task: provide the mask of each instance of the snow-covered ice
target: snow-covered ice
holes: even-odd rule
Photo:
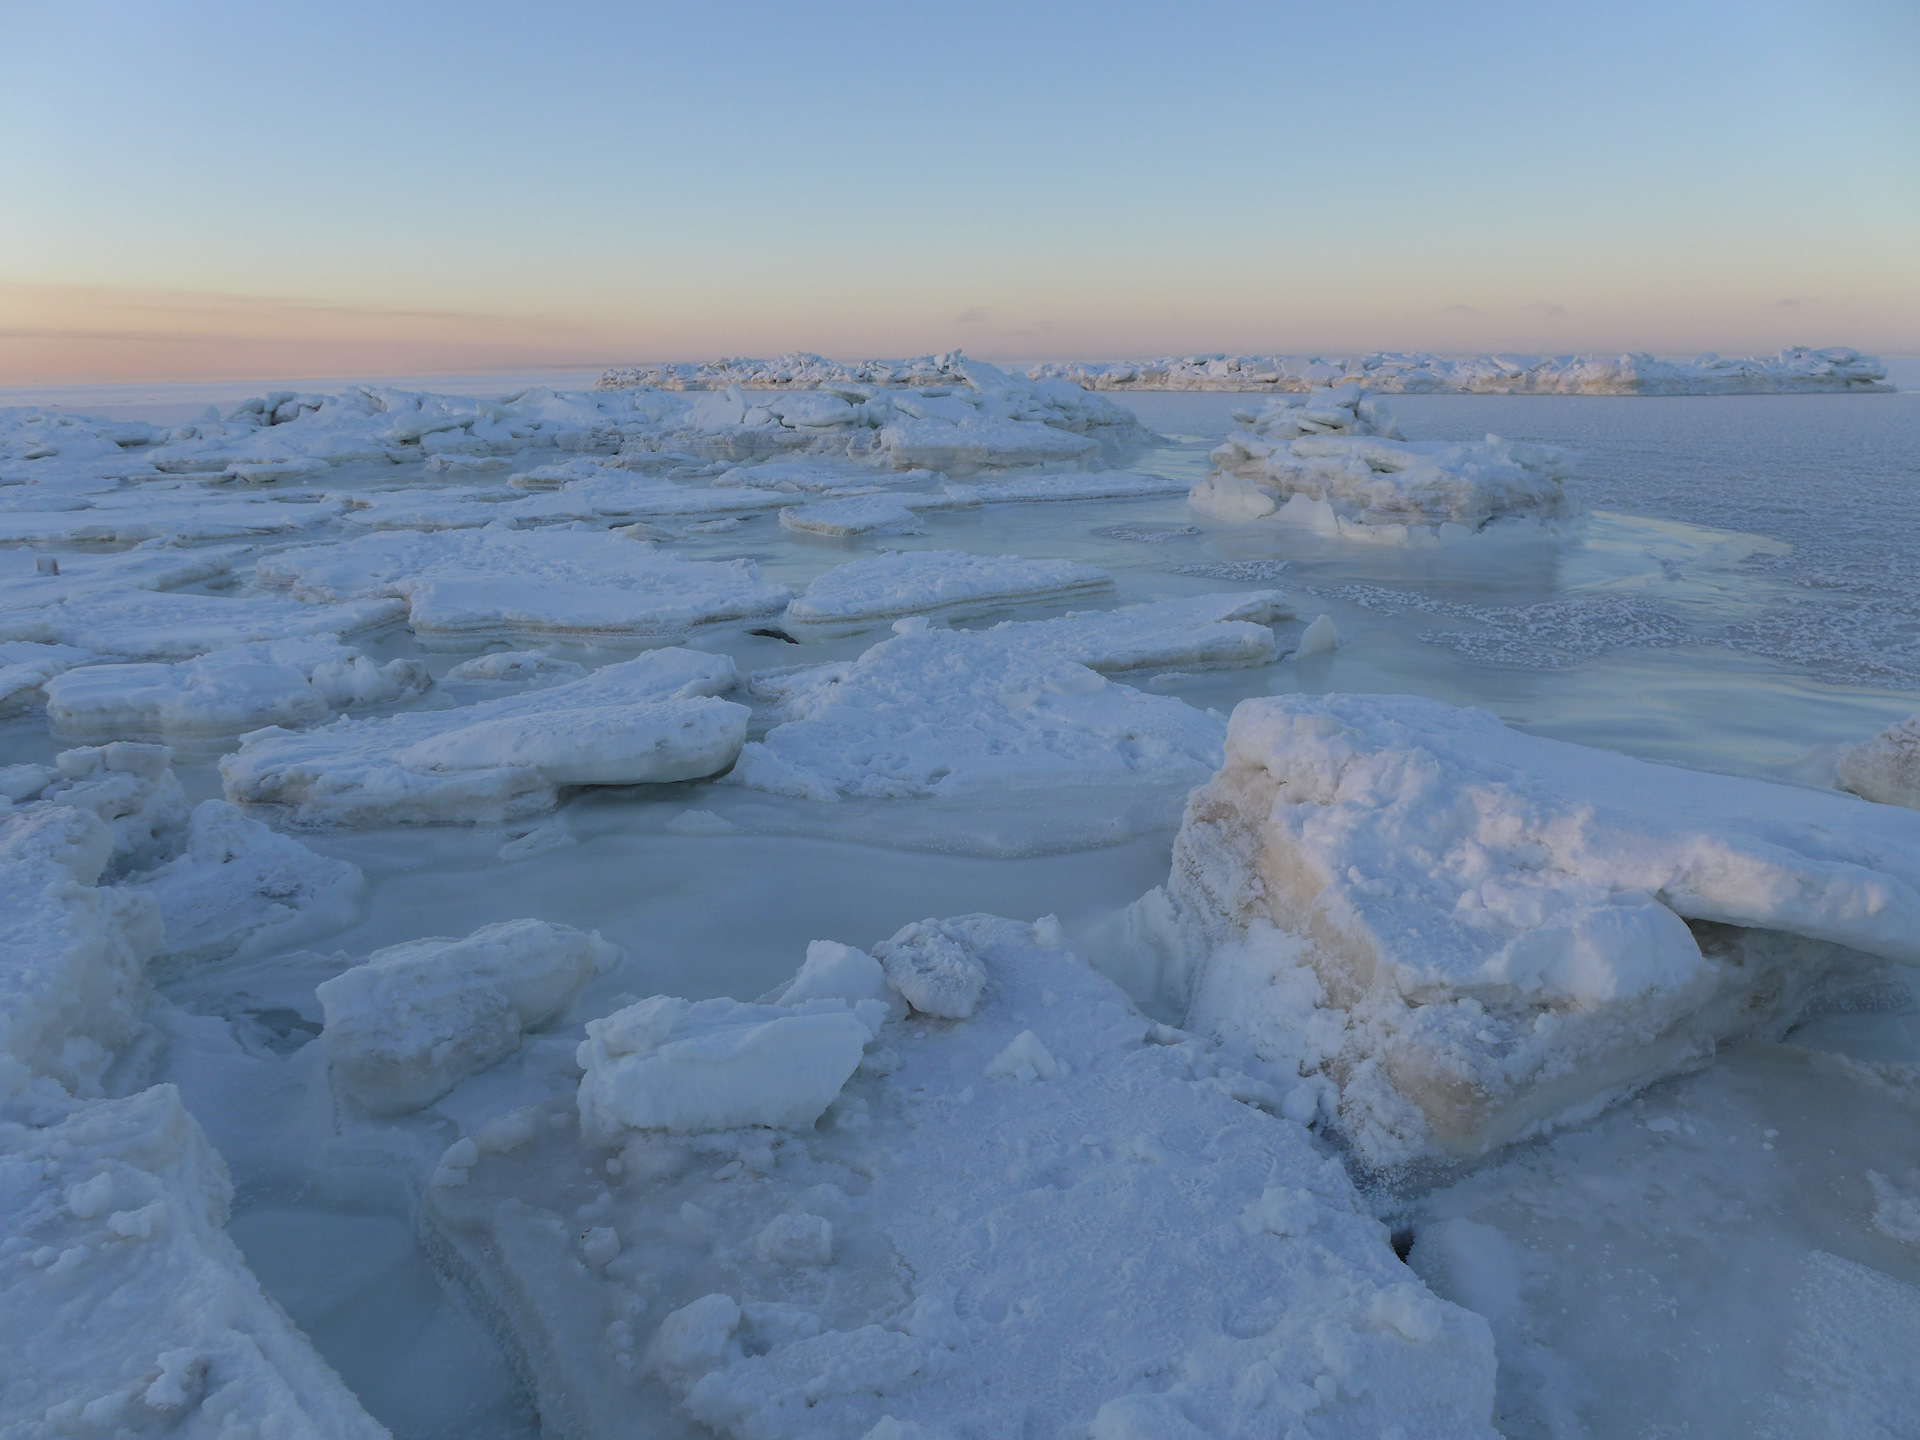
[[[277,1440],[391,1440],[259,1285],[224,1228],[234,1190],[226,1167],[171,1084],[130,1096],[73,1105],[57,1123],[28,1124],[0,1120],[0,1172],[6,1176],[7,1201],[0,1216],[0,1430],[21,1440],[79,1436],[273,1437]]]
[[[422,642],[442,648],[482,648],[489,640],[530,641],[563,639],[584,644],[669,644],[701,628],[776,614],[792,598],[789,589],[762,581],[752,561],[692,562],[623,535],[568,530],[526,531],[492,527],[476,530],[382,533],[330,545],[293,548],[262,559],[255,570],[262,583],[286,588],[301,601],[396,599],[405,601],[407,622]]]
[[[306,604],[276,596],[212,595],[188,592],[112,591],[0,616],[0,640],[23,640],[89,650],[103,657],[132,660],[185,660],[224,648],[251,643],[325,637],[343,639],[389,629],[407,620],[407,607],[401,601],[386,599],[351,600],[336,604]]]
[[[1885,962],[1920,962],[1920,816],[1828,793],[1665,766],[1511,731],[1490,715],[1413,697],[1291,696],[1243,702],[1233,713],[1222,771],[1190,798],[1167,889],[1141,903],[1141,923],[1164,925],[1187,996],[1189,1022],[1282,1068],[1325,1075],[1338,1084],[1340,1127],[1372,1162],[1478,1154],[1699,1062],[1730,1036],[1781,1032],[1811,1007],[1884,994]]]
[[[737,685],[737,670],[729,658],[668,647],[603,667],[584,678],[448,710],[411,711],[376,719],[340,718],[329,725],[294,733],[273,726],[250,734],[219,763],[228,798],[245,805],[274,805],[297,823],[361,825],[476,822],[512,818],[553,808],[563,786],[657,783],[706,777],[728,768],[738,754],[746,731],[748,707],[715,698]]]
[[[520,1047],[522,1034],[553,1021],[586,983],[618,961],[621,952],[594,933],[532,919],[489,925],[462,939],[434,937],[385,948],[316,987],[325,1020],[320,1039],[342,1088],[362,1107],[379,1114],[405,1113],[433,1103],[465,1079],[511,1055]]]
[[[1062,560],[1025,560],[1015,556],[990,557],[951,551],[892,551],[838,565],[810,583],[787,607],[780,621],[786,632],[803,641],[849,635],[904,616],[949,620],[981,614],[1017,603],[1042,603],[1078,599],[1113,588],[1112,576],[1096,567]]]
[[[781,527],[794,532],[834,537],[866,535],[900,535],[925,533],[914,511],[899,497],[888,495],[872,495],[825,500],[779,510]]]
[[[986,976],[979,1004],[964,1021],[884,1020],[876,1032],[840,996],[785,1007],[655,999],[589,1025],[583,1142],[547,1123],[521,1124],[499,1141],[482,1129],[463,1183],[430,1192],[426,1223],[506,1326],[533,1379],[546,1426],[581,1435],[666,1427],[686,1419],[727,1437],[1033,1433],[1126,1436],[1491,1437],[1492,1357],[1485,1321],[1434,1298],[1400,1264],[1338,1164],[1317,1151],[1305,1128],[1256,1108],[1261,1086],[1215,1067],[1197,1044],[1144,1020],[1115,987],[1058,944],[1058,930],[979,915],[929,923]],[[636,1100],[638,1129],[599,1108],[616,1074]],[[998,1063],[1012,1050],[1049,1057],[1046,1075]],[[814,1108],[831,1099],[818,1125],[788,1111]],[[698,1131],[696,1095],[718,1129]]]
[[[1837,762],[1839,786],[1872,801],[1920,809],[1920,714],[1894,724],[1870,739],[1841,748]]]

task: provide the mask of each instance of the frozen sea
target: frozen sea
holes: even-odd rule
[[[1142,687],[1227,713],[1242,698],[1286,691],[1412,693],[1487,709],[1521,730],[1656,759],[1816,786],[1830,781],[1833,750],[1920,710],[1920,393],[1659,399],[1407,395],[1390,403],[1406,433],[1432,439],[1509,438],[1569,446],[1580,456],[1570,492],[1591,515],[1568,539],[1499,539],[1423,547],[1340,542],[1293,529],[1209,522],[1179,498],[994,506],[926,515],[925,534],[882,541],[892,547],[1088,561],[1116,576],[1114,604],[1271,586],[1338,627],[1339,649],[1299,663],[1143,679]],[[1817,1018],[1781,1042],[1731,1045],[1708,1071],[1660,1084],[1629,1104],[1430,1185],[1379,1191],[1376,1208],[1423,1279],[1493,1322],[1501,1363],[1497,1424],[1510,1436],[1909,1435],[1920,1341],[1920,1241],[1873,1219],[1920,1166],[1920,1018],[1885,1011]],[[598,930],[629,958],[589,985],[587,1014],[651,994],[753,998],[786,980],[810,939],[871,945],[912,920],[982,911],[1028,920],[1051,913],[1154,1013],[1163,1005],[1110,940],[1113,916],[1165,877],[1182,794],[1064,796],[992,806],[926,800],[819,804],[693,783],[585,792],[554,815],[504,826],[311,832],[305,843],[358,864],[369,883],[353,924],[307,942],[312,954],[351,953],[526,915]],[[311,953],[198,975],[166,992],[181,1016],[165,1068],[232,1167],[239,1190],[231,1231],[261,1279],[380,1421],[405,1440],[487,1440],[539,1433],[527,1399],[481,1322],[413,1239],[406,1194],[375,1148],[314,1154],[286,1144],[301,1097],[259,1068],[202,1059],[193,1017],[228,1012],[238,992],[289,1049],[310,1031]],[[1168,440],[1130,468],[1196,480],[1250,396],[1133,394],[1124,403]],[[687,558],[752,558],[768,579],[797,587],[865,547],[792,534],[767,515],[674,545]],[[777,637],[717,634],[697,642],[753,669],[858,656],[872,633],[797,651]],[[78,411],[173,420],[227,394],[76,395]],[[0,763],[47,760],[61,748],[38,715],[0,722]],[[220,794],[215,755],[181,749],[174,764],[192,799]],[[501,845],[543,824],[559,825],[574,845],[502,860]],[[378,660],[418,655],[438,678],[463,656],[420,653],[404,635],[370,647]],[[336,491],[393,479],[347,466],[314,483]],[[1857,1411],[1839,1408],[1831,1376],[1858,1369]],[[1060,614],[1056,606],[1002,610],[963,624]],[[621,655],[557,650],[590,665]]]

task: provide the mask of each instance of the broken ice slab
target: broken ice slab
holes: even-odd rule
[[[849,635],[907,615],[951,620],[1017,604],[1036,604],[1080,598],[1113,588],[1113,577],[1096,567],[1062,560],[1028,560],[1013,556],[983,556],[951,551],[893,551],[852,561],[823,573],[789,604],[781,619],[782,629],[799,640],[817,640]]]
[[[795,533],[841,538],[863,535],[899,535],[924,533],[915,512],[900,498],[890,495],[870,495],[831,499],[779,510],[779,520],[782,528]]]
[[[1920,810],[1920,714],[1894,724],[1869,739],[1842,747],[1836,761],[1839,787],[1872,801]]]
[[[228,798],[245,805],[276,805],[298,823],[364,825],[479,822],[515,818],[554,807],[564,786],[663,783],[712,775],[732,764],[745,737],[748,707],[717,699],[739,679],[730,658],[666,648],[599,669],[583,679],[448,710],[410,712],[377,719],[345,719],[300,733],[271,728],[244,736],[240,749],[219,762]]]
[[[895,1012],[860,1050],[844,1007],[845,1040],[783,1033],[838,1093],[817,1123],[775,1128],[730,1104],[706,1134],[597,1124],[584,1145],[562,1099],[497,1119],[456,1144],[422,1210],[433,1244],[499,1319],[534,1386],[544,1425],[558,1433],[670,1433],[691,1421],[735,1440],[927,1433],[1250,1437],[1305,1431],[1346,1440],[1401,1431],[1433,1440],[1492,1440],[1493,1356],[1484,1321],[1429,1294],[1401,1264],[1342,1170],[1300,1125],[1257,1108],[1279,1098],[1241,1076],[1214,1070],[1202,1047],[1144,1019],[1117,988],[1059,945],[1060,928],[978,915],[924,922],[981,974],[981,994],[965,1020]],[[720,1029],[716,1059],[773,1114],[795,1094],[783,1048],[756,1065],[749,1032],[813,1005],[884,1007],[869,992],[879,967],[849,947],[815,947],[793,989],[812,998],[760,1007],[705,1001]],[[701,1005],[648,1002],[604,1021],[666,1041]],[[701,1062],[691,1053],[656,1076],[670,1100]]]
[[[1339,1085],[1341,1125],[1369,1161],[1478,1154],[1696,1063],[1730,1035],[1778,1032],[1810,1008],[1877,994],[1884,962],[1920,960],[1920,815],[1826,792],[1661,765],[1512,731],[1487,714],[1408,696],[1291,696],[1245,701],[1233,713],[1221,772],[1190,797],[1164,906],[1150,900],[1144,918],[1170,921],[1188,976],[1189,1020],[1284,1066],[1325,1073]]]
[[[19,640],[71,646],[122,659],[182,660],[240,644],[312,637],[344,638],[390,628],[406,619],[405,603],[389,599],[352,600],[337,604],[305,604],[275,596],[244,597],[130,589],[98,593],[34,609],[16,610],[0,616],[0,640]]]

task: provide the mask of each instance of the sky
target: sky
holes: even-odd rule
[[[0,0],[8,58],[0,119],[0,384],[483,371],[816,351],[843,359],[962,349],[993,359],[1110,358],[1177,353],[1772,351],[1794,343],[1920,354],[1920,3],[1552,3],[1207,4],[689,5],[328,0],[327,5],[199,0]]]

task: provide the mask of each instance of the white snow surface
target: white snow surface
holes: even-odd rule
[[[1096,567],[1063,560],[1029,560],[1014,556],[984,556],[952,551],[889,551],[834,567],[810,583],[787,607],[781,619],[782,627],[797,639],[821,639],[853,634],[906,615],[952,620],[1019,603],[1040,603],[1080,598],[1113,588],[1113,576]]]
[[[563,639],[584,644],[668,644],[704,627],[777,613],[791,599],[791,590],[763,582],[752,561],[690,562],[643,541],[603,531],[521,531],[493,526],[475,530],[377,533],[337,544],[295,548],[261,559],[255,571],[261,583],[285,588],[302,601],[404,599],[408,624],[423,643],[443,648],[479,648],[491,640],[530,641]]]
[[[1278,653],[1271,624],[1293,613],[1276,591],[1169,601],[1037,622],[1005,622],[986,631],[945,631],[917,618],[896,622],[894,634],[853,661],[757,675],[750,687],[780,721],[761,740],[746,744],[728,782],[814,800],[1035,792],[1058,786],[1174,786],[1197,783],[1216,764],[1223,727],[1218,718],[1181,702],[1109,681],[1101,671],[1172,665],[1193,668],[1263,664]]]
[[[1287,696],[1241,702],[1233,714],[1221,773],[1190,797],[1165,898],[1151,895],[1141,908],[1182,930],[1190,1023],[1260,1052],[1264,1061],[1326,1074],[1341,1086],[1341,1123],[1364,1154],[1382,1164],[1427,1153],[1473,1155],[1695,1063],[1728,1035],[1783,1030],[1812,1003],[1875,993],[1885,961],[1920,960],[1920,816],[1824,792],[1665,766],[1511,731],[1488,714],[1409,696]]]
[[[263,1291],[224,1228],[233,1191],[226,1167],[170,1084],[130,1096],[75,1105],[56,1123],[32,1125],[0,1120],[0,1172],[5,1186],[0,1225],[0,1431],[22,1440],[92,1435],[216,1440],[248,1435],[277,1440],[389,1440],[388,1431],[368,1416],[353,1395]]]
[[[378,1115],[418,1110],[446,1094],[462,1081],[517,1051],[523,1032],[540,1028],[561,1013],[585,984],[621,959],[621,951],[594,932],[528,919],[492,924],[462,939],[432,937],[382,949],[316,988],[325,1019],[320,1039],[342,1088],[362,1107]]]
[[[1839,787],[1870,800],[1920,810],[1920,714],[1894,724],[1870,739],[1842,747],[1837,762]]]
[[[818,1124],[689,1135],[589,1126],[596,1153],[547,1123],[520,1126],[510,1146],[481,1140],[459,1183],[431,1191],[425,1221],[510,1329],[550,1427],[593,1435],[692,1421],[734,1439],[1010,1433],[1139,1437],[1491,1437],[1492,1353],[1484,1320],[1435,1299],[1401,1266],[1341,1170],[1298,1125],[1255,1108],[1264,1087],[1216,1067],[1200,1047],[1143,1019],[1112,984],[1058,945],[1058,928],[977,916],[934,922],[989,978],[971,1019],[883,1021],[875,1038],[839,998],[788,1008],[655,999],[592,1025],[584,1097],[597,1082],[603,1038],[644,1045],[618,1058],[685,1053],[652,1094],[672,1097],[680,1084],[756,1083],[777,1110],[805,1071],[839,1092]],[[1048,1077],[997,1065],[1012,1047],[1050,1058]]]
[[[498,821],[553,808],[563,786],[655,783],[698,778],[726,769],[737,755],[746,732],[747,707],[715,698],[739,682],[733,662],[725,657],[668,647],[602,667],[584,678],[447,710],[416,710],[376,719],[339,718],[330,725],[294,733],[273,726],[243,737],[240,749],[219,762],[228,798],[244,805],[273,805],[298,824],[372,825]]]

